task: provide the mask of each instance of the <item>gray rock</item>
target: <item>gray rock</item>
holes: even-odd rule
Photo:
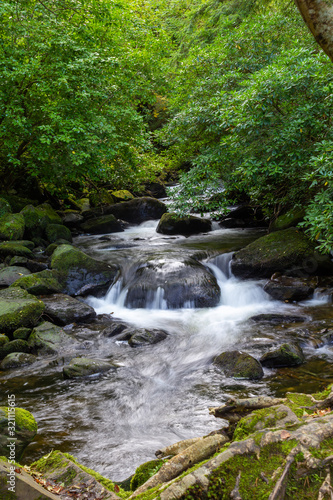
[[[259,379],[263,377],[263,370],[261,365],[258,360],[257,360],[250,355],[246,353],[242,353],[239,351],[228,351],[221,354],[214,359],[214,364],[218,366],[222,369],[226,376],[243,379]]]
[[[131,347],[136,347],[155,344],[160,342],[167,338],[168,335],[166,331],[155,329],[145,329],[143,328],[136,331],[130,338],[128,342]]]
[[[32,364],[36,361],[37,357],[34,355],[26,353],[18,352],[13,352],[9,354],[2,360],[2,361],[0,365],[1,370],[7,370],[27,365]]]
[[[49,322],[45,321],[35,328],[33,330],[28,340],[28,344],[30,349],[41,354],[56,354],[67,348],[73,344],[73,337],[65,333],[63,329]]]
[[[303,364],[305,360],[304,354],[302,350],[299,345],[294,343],[292,344],[284,343],[277,348],[266,353],[260,358],[260,361],[263,366],[273,368],[280,367],[293,366],[297,366]]]
[[[29,270],[27,268],[18,266],[9,266],[2,269],[0,271],[0,287],[8,287],[18,279],[25,275],[27,275],[31,274]]]
[[[113,368],[117,368],[111,363],[103,360],[86,358],[82,357],[83,358],[73,358],[68,365],[63,368],[63,373],[64,377],[69,379],[88,376],[95,374],[102,373],[106,372]]]
[[[120,222],[116,219],[114,215],[110,214],[99,217],[90,219],[79,226],[84,232],[92,234],[100,234],[118,232],[123,231],[123,228]]]
[[[316,282],[314,278],[310,279],[300,278],[296,278],[285,276],[276,276],[276,278],[274,274],[270,281],[267,282],[264,287],[264,291],[269,294],[272,298],[276,300],[289,301],[300,301],[305,300],[312,297],[315,288]]]
[[[155,198],[145,197],[137,198],[131,200],[115,204],[104,209],[105,214],[113,214],[118,219],[133,223],[140,223],[147,220],[154,219],[160,219],[163,214],[168,211],[165,204]]]
[[[62,326],[75,322],[83,322],[88,321],[96,317],[96,312],[91,306],[70,296],[63,294],[54,294],[41,298],[45,306],[44,314],[46,315],[55,323]]]

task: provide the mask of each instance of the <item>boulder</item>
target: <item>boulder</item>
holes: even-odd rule
[[[68,365],[63,368],[63,372],[64,378],[72,379],[73,378],[84,377],[109,371],[112,368],[116,368],[116,366],[109,362],[104,360],[97,359],[83,358],[85,357],[77,358],[72,359]]]
[[[8,445],[14,442],[15,444],[13,448],[15,452],[14,455],[14,459],[18,462],[24,450],[33,440],[37,433],[37,425],[36,421],[31,413],[24,409],[11,407],[11,400],[15,403],[15,399],[10,396],[8,398],[9,407],[3,406],[0,407],[0,455],[9,458],[11,449]],[[15,419],[15,439],[12,438],[11,431],[12,427],[10,423],[14,421]]]
[[[73,338],[69,335],[65,333],[63,329],[46,321],[34,328],[28,340],[28,345],[31,350],[40,354],[58,354],[64,348],[71,346],[73,343]]]
[[[5,371],[11,369],[17,368],[28,365],[32,364],[37,360],[36,356],[31,354],[20,352],[13,352],[9,354],[2,360],[2,361],[0,365],[0,369]]]
[[[106,214],[113,214],[118,219],[124,220],[131,223],[140,223],[152,219],[160,219],[163,214],[167,212],[167,209],[164,203],[154,198],[146,197],[143,197],[115,204],[106,208],[105,211]]]
[[[83,322],[88,321],[96,317],[96,312],[91,306],[72,297],[64,294],[54,294],[41,298],[45,306],[44,314],[52,320],[56,324],[62,326],[75,322]]]
[[[8,354],[15,353],[28,353],[30,350],[28,343],[26,340],[19,339],[15,339],[15,340],[10,341],[3,344],[2,347],[0,344],[0,359],[4,359]]]
[[[18,240],[22,239],[25,231],[25,222],[23,216],[20,214],[15,214],[7,213],[0,218],[0,240]]]
[[[164,184],[160,182],[151,182],[145,184],[145,189],[148,195],[155,198],[163,198],[167,197],[167,193]]]
[[[273,368],[291,366],[297,366],[303,364],[305,360],[304,354],[302,350],[298,344],[294,343],[284,343],[277,348],[268,352],[263,355],[260,359],[261,364],[266,367]]]
[[[62,225],[62,219],[48,203],[44,203],[37,206],[37,210],[45,216],[48,224],[53,224]]]
[[[0,219],[5,215],[13,212],[10,205],[7,200],[3,199],[5,198],[0,197]]]
[[[291,315],[275,314],[265,313],[267,314],[262,314],[256,315],[251,317],[250,320],[257,322],[260,322],[269,323],[273,325],[283,324],[298,323],[304,322],[306,318],[301,316]]]
[[[115,202],[120,202],[129,200],[134,199],[134,196],[127,190],[118,190],[116,191],[111,191],[111,194]]]
[[[275,276],[274,274],[270,281],[267,282],[264,287],[264,291],[270,295],[273,299],[278,300],[291,302],[294,301],[300,301],[305,300],[312,297],[313,295],[316,284],[316,280],[314,279],[297,278],[285,276]]]
[[[24,267],[14,266],[9,266],[0,270],[0,288],[7,287],[23,276],[31,274],[29,270],[28,269]]]
[[[102,234],[107,233],[120,232],[124,230],[120,222],[116,219],[114,215],[110,214],[111,215],[107,215],[95,218],[92,218],[80,225],[80,227],[84,232],[92,234]]]
[[[9,241],[5,241],[7,242],[0,243],[0,258],[5,258],[9,256],[18,256],[25,257],[29,259],[33,258],[33,254],[31,250],[26,246],[20,243],[15,241],[11,242]]]
[[[40,317],[44,310],[44,304],[24,290],[20,288],[9,287],[8,289],[0,291],[0,331],[6,333],[12,333],[20,327],[26,327],[30,328],[36,325]]]
[[[89,195],[89,203],[91,207],[98,207],[107,205],[111,205],[114,203],[114,199],[111,193],[105,189],[101,189],[97,192],[91,192]]]
[[[255,380],[256,379],[261,379],[263,376],[263,370],[261,365],[258,360],[257,360],[250,355],[246,353],[242,353],[239,351],[230,351],[222,353],[214,359],[214,364],[220,367],[226,376],[235,378]]]
[[[53,243],[61,239],[71,243],[72,242],[72,238],[71,231],[65,226],[61,224],[48,224],[46,227],[45,231],[45,235],[47,239],[50,243]]]
[[[106,327],[103,331],[103,336],[108,337],[114,337],[120,334],[125,330],[129,329],[130,328],[128,324],[120,322],[112,322],[111,324]]]
[[[25,257],[18,256],[14,256],[10,261],[9,265],[12,266],[21,266],[27,269],[32,273],[36,273],[44,270],[48,267],[46,263],[37,261],[36,260],[32,260]]]
[[[253,207],[249,205],[243,205],[233,209],[226,215],[223,218],[219,223],[220,226],[224,228],[239,228],[258,227],[262,227],[267,226],[267,221],[260,207]]]
[[[50,270],[45,270],[40,272],[31,274],[22,277],[16,280],[11,286],[11,288],[19,287],[25,290],[29,293],[33,295],[46,295],[56,293],[62,291],[62,286],[59,282],[57,278],[57,273]]]
[[[189,215],[187,216],[180,216],[174,213],[165,213],[160,220],[156,230],[159,233],[169,235],[173,235],[178,234],[182,235],[187,236],[198,233],[211,231],[212,225],[210,220]]]
[[[160,342],[164,340],[168,335],[166,331],[155,329],[146,329],[142,328],[135,331],[135,333],[129,338],[128,342],[131,347],[138,347],[142,346],[155,344]]]
[[[34,240],[42,237],[47,225],[51,222],[45,210],[42,210],[32,205],[27,205],[21,210],[20,214],[24,217],[25,225],[25,238]]]
[[[327,266],[327,272],[330,268],[330,263],[328,257],[322,256],[316,253],[314,249],[314,244],[301,232],[293,227],[285,230],[272,233],[257,239],[239,251],[235,253],[231,262],[231,270],[235,276],[243,278],[269,278],[273,273],[278,272],[294,276],[307,276],[322,270]]]
[[[32,331],[30,328],[21,327],[14,331],[13,336],[14,339],[20,339],[27,340]]]
[[[82,222],[84,221],[84,218],[79,212],[75,211],[71,211],[69,210],[63,213],[62,221],[64,225],[71,229],[73,229],[79,227]]]
[[[107,290],[118,273],[118,269],[115,265],[111,265],[94,259],[70,245],[60,245],[53,251],[51,262],[51,268],[57,272],[59,280],[63,287],[62,292],[71,295],[82,295],[90,293],[103,292]]]
[[[271,223],[269,228],[270,232],[278,231],[286,229],[290,227],[296,227],[298,223],[302,221],[304,217],[305,213],[303,208],[293,208],[293,209],[278,217]]]

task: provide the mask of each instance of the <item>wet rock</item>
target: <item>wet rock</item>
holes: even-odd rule
[[[31,274],[29,270],[24,267],[14,266],[9,266],[2,269],[0,271],[0,287],[8,287],[18,279],[25,275],[27,275]]]
[[[145,188],[148,195],[153,197],[156,198],[165,198],[167,195],[165,187],[163,183],[159,182],[151,182],[145,184]]]
[[[331,274],[333,267],[328,257],[320,255],[315,252],[314,245],[302,232],[294,228],[290,228],[285,230],[272,233],[262,237],[251,243],[241,250],[235,253],[231,262],[231,270],[235,276],[243,278],[270,278],[274,272],[279,272],[290,275],[306,277],[309,275],[323,271]]]
[[[34,352],[38,352],[40,354],[56,354],[60,352],[65,348],[71,346],[73,343],[73,338],[69,335],[65,333],[63,329],[49,322],[45,321],[35,328],[33,330],[28,340],[28,344],[30,349]]]
[[[118,190],[116,191],[111,191],[111,194],[114,199],[115,202],[120,202],[127,201],[135,198],[134,197],[128,190]]]
[[[76,358],[72,359],[68,365],[63,368],[63,373],[64,377],[69,379],[88,376],[95,374],[107,372],[116,366],[111,363],[103,360],[86,358],[82,357],[83,358]]]
[[[279,314],[271,314],[267,313],[269,314],[261,314],[253,316],[249,319],[256,322],[260,322],[269,323],[273,325],[283,324],[298,323],[303,322],[307,319],[306,318],[301,316],[287,315]]]
[[[44,309],[44,303],[20,288],[11,287],[0,292],[0,331],[6,333],[12,333],[20,327],[26,327],[30,328],[36,325]]]
[[[87,233],[94,234],[100,234],[118,232],[124,231],[123,230],[121,223],[116,219],[114,215],[110,214],[111,215],[107,215],[95,218],[90,219],[82,224],[81,224],[80,228]]]
[[[77,295],[105,291],[108,289],[118,272],[118,267],[94,259],[70,245],[60,245],[53,251],[51,262],[51,268],[57,271],[59,280],[63,288],[62,292],[71,295]]]
[[[84,218],[80,213],[72,211],[66,211],[63,216],[62,220],[64,225],[71,229],[76,228],[78,228],[84,220]]]
[[[36,356],[31,354],[19,352],[13,352],[9,354],[2,360],[2,361],[0,365],[0,369],[5,371],[6,370],[12,369],[32,364],[37,360]]]
[[[129,325],[125,323],[118,322],[114,322],[107,326],[103,331],[103,335],[106,337],[112,337],[116,336],[120,334],[125,330],[129,328]]]
[[[29,270],[32,273],[36,273],[47,269],[47,264],[45,263],[34,260],[29,259],[25,257],[19,256],[14,256],[10,261],[10,266],[22,266]]]
[[[269,230],[272,232],[277,231],[283,230],[292,227],[296,227],[298,223],[302,221],[304,217],[305,213],[304,209],[298,209],[293,209],[280,216],[270,224]]]
[[[62,291],[62,287],[57,278],[57,274],[49,270],[45,270],[40,272],[31,274],[22,277],[16,280],[11,286],[10,288],[19,287],[25,290],[29,293],[33,295],[46,295],[51,294]]]
[[[181,217],[174,213],[165,213],[160,220],[160,221],[156,230],[159,233],[169,235],[173,235],[178,234],[182,235],[187,236],[198,233],[211,231],[212,225],[210,220],[189,215]]]
[[[23,216],[20,214],[13,214],[7,213],[0,218],[0,240],[21,240],[23,237],[25,229],[25,222]]]
[[[9,457],[9,449],[8,444],[13,443],[13,438],[10,434],[11,425],[8,423],[15,417],[15,460],[19,460],[24,450],[33,440],[37,432],[37,424],[32,414],[26,410],[19,408],[10,407],[0,406],[0,456]],[[9,403],[12,399],[8,399]]]
[[[270,351],[264,354],[260,359],[261,364],[266,367],[273,368],[289,366],[297,366],[302,364],[305,360],[304,354],[302,350],[299,345],[294,343],[292,344],[284,343],[276,349]]]
[[[178,261],[171,259],[152,259],[143,266],[138,269],[134,275],[133,280],[129,283],[125,306],[133,308],[158,307],[172,309],[187,307],[214,307],[219,303],[220,297],[220,291],[216,279],[212,273],[201,264],[192,259],[187,259],[182,261]]]
[[[242,353],[239,351],[228,351],[221,354],[214,359],[214,364],[218,366],[222,369],[226,376],[243,379],[251,379],[249,380],[259,379],[263,377],[263,370],[261,365],[258,360],[257,360],[250,355],[246,353]]]
[[[71,243],[72,241],[72,236],[70,230],[65,226],[61,224],[48,224],[45,229],[45,233],[47,240],[51,243],[53,243],[59,240],[64,240]]]
[[[262,227],[267,226],[267,221],[260,207],[253,207],[249,205],[244,205],[231,210],[219,223],[220,226],[224,228],[239,228],[258,227]]]
[[[140,197],[142,198],[137,198],[110,206],[105,209],[105,214],[113,214],[118,219],[133,223],[140,223],[152,219],[160,219],[163,214],[167,212],[167,209],[164,203],[154,198],[146,197]]]
[[[316,284],[315,279],[296,278],[285,276],[277,276],[266,283],[264,287],[264,291],[269,294],[272,298],[276,300],[287,301],[300,301],[305,300],[312,297]]]
[[[130,338],[128,342],[131,347],[138,347],[142,346],[155,344],[160,342],[167,338],[168,335],[166,331],[155,329],[145,329],[143,328],[136,331]]]
[[[28,343],[26,340],[19,339],[15,339],[15,340],[10,341],[3,344],[2,347],[0,344],[0,359],[4,359],[8,354],[15,353],[28,353],[30,350]]]
[[[64,294],[53,294],[46,297],[43,297],[42,300],[45,306],[44,314],[52,320],[56,324],[62,326],[75,322],[84,322],[96,318],[96,312],[91,306],[72,297]]]
[[[5,241],[7,242],[0,243],[0,257],[5,258],[8,256],[20,256],[28,258],[33,258],[33,254],[31,250],[27,247],[18,242],[13,242]]]

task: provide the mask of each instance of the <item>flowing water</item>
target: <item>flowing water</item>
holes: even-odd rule
[[[262,289],[263,281],[241,281],[230,274],[230,261],[233,251],[244,246],[262,234],[257,230],[216,230],[208,234],[190,237],[168,237],[155,233],[157,221],[149,221],[118,234],[77,238],[75,244],[94,257],[119,264],[122,276],[104,297],[87,299],[102,319],[113,317],[138,327],[164,329],[168,334],[167,339],[157,344],[133,349],[125,342],[103,336],[99,323],[81,326],[70,325],[66,330],[75,336],[78,344],[73,343],[72,350],[60,357],[42,361],[36,366],[0,375],[4,394],[15,392],[18,405],[31,411],[39,423],[39,434],[26,453],[27,460],[39,457],[53,448],[72,453],[82,463],[115,480],[122,480],[131,474],[139,464],[154,458],[154,452],[160,448],[182,439],[204,435],[225,425],[225,421],[209,416],[208,407],[221,405],[230,395],[283,394],[286,389],[308,391],[322,389],[333,375],[331,347],[314,342],[322,328],[333,328],[332,306],[323,297],[295,305],[272,301]],[[185,259],[193,256],[203,262],[216,278],[220,289],[220,303],[214,308],[194,309],[190,301],[180,309],[167,309],[162,285],[147,300],[145,308],[138,309],[125,307],[128,287],[137,269],[148,262],[163,262],[162,269],[177,269]],[[266,370],[264,378],[259,381],[237,380],[226,377],[212,363],[214,356],[226,350],[243,350],[257,357],[274,345],[296,337],[301,341],[307,357],[307,364],[294,369]],[[103,375],[82,380],[63,380],[62,367],[75,354],[114,360],[120,367]],[[306,322],[298,325],[278,326],[255,323],[249,319],[254,315],[268,312],[304,315]]]

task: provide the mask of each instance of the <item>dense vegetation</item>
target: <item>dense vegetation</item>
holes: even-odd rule
[[[112,1],[78,0],[5,0],[0,7],[0,65],[0,171],[4,190],[32,181],[61,197],[67,190],[88,188],[105,182],[113,188],[127,187],[139,191],[144,181],[165,176],[167,171],[178,172],[182,184],[174,202],[179,210],[212,210],[218,213],[231,203],[246,199],[262,207],[271,219],[295,206],[306,208],[305,226],[312,238],[317,240],[321,249],[328,251],[333,247],[333,177],[331,163],[333,156],[333,137],[331,124],[333,79],[332,64],[313,39],[294,4],[286,0],[182,0],[169,2],[153,0]]]

